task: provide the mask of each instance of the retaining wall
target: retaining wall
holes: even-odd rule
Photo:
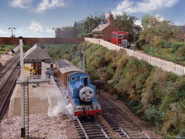
[[[89,38],[84,38],[85,41],[89,41],[89,42],[101,45],[105,47],[106,47],[111,50],[115,50],[119,51],[120,49],[124,49],[129,56],[133,56],[139,59],[140,60],[144,60],[151,64],[152,65],[157,67],[165,71],[171,72],[181,76],[185,74],[185,67],[181,65],[173,63],[174,62],[170,62],[166,60],[165,60],[155,57],[148,55],[144,53],[141,53],[141,52],[128,49],[123,48],[109,42],[105,41],[101,39]]]
[[[84,38],[24,38],[23,36],[23,43],[25,44],[29,44],[34,45],[35,43],[44,44],[71,44],[80,43],[84,41]],[[19,44],[19,38],[2,37],[1,37],[0,38],[0,44]]]

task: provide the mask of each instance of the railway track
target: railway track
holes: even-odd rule
[[[17,69],[17,65],[19,62],[19,55],[17,55],[11,59],[7,64],[0,69],[0,74],[1,72],[0,77],[1,82],[0,91],[0,123],[1,121],[2,120],[5,113],[8,107],[10,99],[11,96],[16,83],[17,77],[20,72],[20,69]]]
[[[107,98],[98,93],[97,92],[97,97],[98,101],[102,108],[103,112],[102,116],[112,128],[112,129],[120,135],[120,138],[145,138],[150,139],[149,135],[147,134],[129,118],[129,116],[125,113],[112,102]],[[102,124],[98,117],[94,117],[96,118],[93,120],[84,119],[80,119],[76,118],[73,120],[80,137],[83,138],[109,138],[109,132]],[[61,83],[59,79],[56,78],[55,80],[61,92],[65,92],[65,89],[61,87]]]
[[[85,118],[81,119],[76,118],[73,120],[80,137],[83,138],[89,139],[90,138],[105,138],[109,139],[109,134],[108,136],[109,132],[108,131],[97,117],[89,119]]]
[[[19,58],[19,54],[17,54],[17,55],[10,59],[5,65],[0,68],[0,79],[1,79],[5,76],[8,71],[12,66],[15,62],[16,64],[16,62]]]
[[[102,108],[103,112],[102,116],[109,124],[113,129],[115,131],[119,134],[121,138],[145,138],[150,139],[149,135],[144,132],[141,128],[132,121],[126,113],[125,113],[112,102],[107,98],[106,97],[101,95],[102,94],[97,93],[98,102],[99,102]]]
[[[108,134],[109,134],[108,130],[105,127],[101,122],[98,117],[91,117],[90,119],[84,118],[78,119],[80,118],[75,117],[73,120],[74,124],[76,127],[78,133],[81,138],[87,138],[85,139],[94,138],[109,138]],[[56,83],[59,88],[59,89],[65,98],[65,96],[66,91],[61,85],[62,83],[61,82],[55,75],[54,78]]]

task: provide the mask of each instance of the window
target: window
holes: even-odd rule
[[[76,79],[73,75],[71,78],[72,81],[75,81]]]
[[[119,34],[119,39],[123,39],[124,37],[124,35],[123,34]]]
[[[128,38],[128,34],[126,34],[125,33],[124,38]]]

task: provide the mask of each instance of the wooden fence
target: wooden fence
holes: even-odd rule
[[[44,44],[71,44],[80,43],[84,41],[84,38],[24,38],[23,36],[23,43],[25,44],[29,44],[34,45],[35,43]],[[2,37],[1,37],[0,38],[0,44],[19,44],[19,38]]]
[[[120,47],[114,44],[108,42],[101,39],[89,38],[85,38],[85,41],[88,41],[95,44],[99,44],[105,47],[106,47],[111,50],[115,50],[119,51],[120,49],[124,49],[129,56],[133,56],[139,59],[140,60],[144,60],[151,64],[152,65],[157,67],[165,71],[171,72],[181,76],[184,75],[185,75],[185,67],[181,65],[173,63],[174,62],[170,62],[166,60],[165,60],[155,57],[148,55],[144,53],[141,53],[141,52],[128,49],[126,49],[122,47]]]

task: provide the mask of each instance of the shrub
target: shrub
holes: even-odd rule
[[[138,103],[139,102],[134,99],[132,99],[128,102],[127,106],[129,107],[136,106]]]
[[[181,97],[185,96],[185,85],[183,83],[179,88],[179,90],[176,94],[177,98],[181,98]]]
[[[155,54],[155,48],[153,47],[149,47],[148,52],[148,54],[153,55]]]
[[[63,58],[70,61],[71,59],[71,55],[67,54],[65,54],[64,53]]]
[[[117,67],[124,68],[126,65],[128,61],[128,55],[123,55],[117,62]]]
[[[105,61],[107,62],[111,62],[114,57],[116,57],[117,54],[115,50],[109,50],[105,55]]]
[[[172,46],[172,52],[176,52],[181,46],[182,48],[182,45],[177,43],[173,43]]]
[[[170,48],[171,44],[168,40],[164,45],[165,48]]]
[[[185,128],[182,128],[181,130],[180,128],[177,138],[181,138],[185,137]]]
[[[100,80],[104,81],[108,81],[111,77],[110,73],[106,71],[107,72],[103,72],[100,76],[100,78],[99,76]]]
[[[137,48],[142,50],[143,47],[145,43],[145,40],[140,40],[136,41],[136,46]]]
[[[161,127],[162,122],[164,117],[164,114],[159,112],[156,108],[155,105],[149,105],[149,107],[144,113],[144,119],[152,121],[157,127]]]
[[[163,40],[162,40],[159,45],[160,48],[164,48],[165,41]]]
[[[180,46],[176,52],[179,56],[185,56],[185,46],[181,47]]]

